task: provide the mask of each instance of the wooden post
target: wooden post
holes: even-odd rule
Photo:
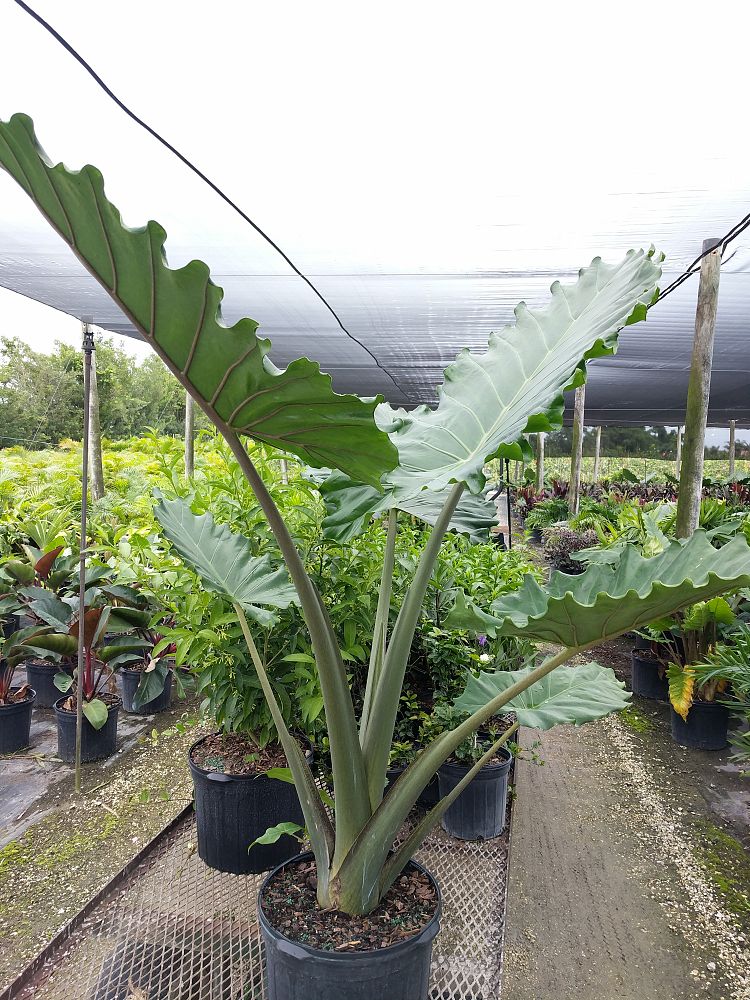
[[[185,399],[184,445],[185,474],[187,478],[193,477],[194,473],[194,401],[191,395],[186,392]]]
[[[676,457],[675,468],[675,474],[678,479],[681,471],[682,437],[682,425],[679,425],[677,429]]]
[[[89,454],[92,374],[94,367],[92,363],[95,349],[93,332],[89,323],[82,323],[83,340],[82,347],[84,358],[83,389],[84,394],[81,479],[82,491],[79,548],[79,576],[78,587],[79,609],[85,609],[86,594],[85,571],[87,551]],[[85,653],[84,645],[85,629],[79,627],[77,641],[76,704],[75,763],[74,787],[76,793],[81,793],[82,767],[83,695],[83,680]]]
[[[517,483],[519,481],[521,474],[521,469],[522,465],[520,461],[516,461],[514,464],[514,470],[513,481]]]
[[[702,487],[705,435],[710,389],[712,360],[721,264],[720,239],[704,240],[703,251],[709,251],[701,262],[694,341],[687,397],[685,427],[678,498],[676,531],[678,538],[688,538],[698,525]]]
[[[283,458],[280,461],[280,467],[282,483],[285,485],[287,485],[289,481],[288,472],[288,464],[287,459]]]
[[[568,490],[569,507],[571,514],[575,515],[579,512],[581,477],[582,450],[584,430],[585,384],[578,387],[575,392],[570,480]]]
[[[601,437],[601,426],[597,426],[595,430],[595,451],[594,456],[593,479],[594,483],[598,482],[600,459]]]
[[[89,407],[89,460],[91,484],[91,495],[94,500],[102,499],[105,491],[103,467],[100,412],[95,350],[91,350],[90,355],[90,380]],[[90,340],[93,344],[93,334]]]
[[[545,436],[544,432],[538,432],[536,436],[536,489],[539,494],[544,490],[544,444]]]
[[[735,475],[735,455],[736,447],[735,442],[736,420],[732,419],[729,423],[729,479],[734,481]]]

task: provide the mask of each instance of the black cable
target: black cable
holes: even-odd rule
[[[685,271],[659,294],[652,306],[660,301],[672,292],[694,274],[700,270],[700,263],[709,253],[714,252],[720,245],[722,258],[728,244],[732,241],[750,226],[750,213],[737,223],[719,240],[717,244],[702,252],[689,266]],[[735,255],[733,253],[728,260]]]
[[[202,180],[268,243],[283,259],[296,275],[304,281],[323,304],[333,317],[343,333],[362,348],[371,357],[377,368],[385,373],[399,392],[404,392],[389,371],[381,364],[370,349],[347,329],[330,303],[322,293],[270,236],[265,232],[215,183],[181,152],[151,126],[132,111],[112,90],[80,53],[53,27],[40,15],[23,0],[13,0],[20,7],[54,37],[94,80],[97,84],[123,112],[172,153]]]

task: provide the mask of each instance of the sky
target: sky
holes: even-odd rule
[[[533,301],[557,274],[571,274],[598,253],[610,258],[651,239],[668,251],[671,268],[685,267],[709,224],[727,228],[750,204],[750,132],[743,128],[748,11],[740,4],[715,5],[709,18],[694,0],[633,0],[629,5],[539,0],[533,4],[385,0],[375,7],[336,0],[314,5],[298,0],[249,5],[227,0],[154,4],[152,0],[132,0],[112,21],[99,0],[34,0],[34,7],[72,40],[128,102],[235,196],[317,283],[335,290],[337,306],[357,320],[365,311],[377,331],[393,332],[395,356],[409,347],[399,343],[399,325],[412,308],[429,314],[428,340],[441,361],[479,332],[470,296],[458,316],[443,299],[465,274],[492,284],[492,275],[519,273],[518,296],[498,304],[501,319],[520,296]],[[157,217],[166,227],[172,267],[199,253],[225,280],[227,313],[245,308],[232,273],[259,275],[251,296],[253,315],[267,331],[295,329],[349,351],[325,311],[273,251],[168,154],[113,106],[75,62],[10,0],[0,6],[0,37],[11,39],[0,63],[0,118],[27,111],[53,160],[101,166],[109,194],[132,226]],[[0,245],[29,272],[75,288],[77,265],[5,176],[0,176]],[[13,330],[39,347],[57,338],[78,342],[78,324],[0,289],[0,331]],[[750,246],[742,243],[731,268],[750,270]],[[436,275],[446,280],[422,299],[420,290]]]

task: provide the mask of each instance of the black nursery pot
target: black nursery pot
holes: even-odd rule
[[[157,714],[168,709],[171,705],[172,683],[173,674],[171,669],[167,672],[163,689],[161,694],[137,708],[133,704],[140,681],[143,676],[143,672],[122,668],[121,672],[122,678],[122,697],[124,710],[129,713],[143,715]]]
[[[530,529],[530,537],[532,542],[539,543],[543,542],[543,530],[540,528],[534,527]]]
[[[660,662],[652,658],[638,656],[639,650],[636,648],[631,651],[632,672],[631,677],[631,688],[633,693],[647,699],[662,701],[668,701],[668,681],[665,671],[660,669]]]
[[[636,633],[634,636],[635,643],[634,650],[647,650],[651,649],[651,640],[643,636]]]
[[[412,866],[428,875],[437,893],[438,903],[435,913],[427,925],[414,936],[395,945],[375,951],[349,952],[330,952],[309,947],[303,943],[291,941],[269,923],[263,911],[262,903],[266,888],[277,872],[291,863],[307,860],[313,856],[308,853],[286,862],[267,877],[258,896],[259,920],[265,946],[268,1000],[428,1000],[432,943],[440,927],[441,905],[439,887],[429,872],[413,861]]]
[[[116,752],[117,740],[117,725],[119,709],[122,703],[118,697],[116,704],[108,705],[108,718],[103,727],[97,731],[84,715],[82,721],[81,750],[81,762],[88,762],[108,758]],[[53,708],[57,719],[58,739],[58,755],[65,763],[73,763],[75,759],[76,712],[62,708],[62,703],[67,699],[68,695],[58,699]]]
[[[9,638],[13,634],[20,628],[20,619],[18,615],[12,614],[2,620],[2,634],[5,639]]]
[[[416,804],[425,809],[430,809],[437,805],[440,798],[437,773],[430,780],[419,796]],[[393,766],[388,768],[386,774],[386,783],[384,795],[387,795],[395,782],[405,770],[407,765],[402,765]]]
[[[730,712],[726,706],[713,702],[694,702],[688,713],[687,722],[671,708],[671,723],[672,737],[677,744],[686,747],[703,750],[722,750],[728,745],[728,728]]]
[[[60,672],[68,672],[61,666],[41,661],[27,660],[25,664],[26,674],[28,683],[36,691],[36,707],[41,708],[52,708],[60,698],[62,692],[54,684],[55,675]]]
[[[28,697],[23,701],[0,706],[0,754],[10,754],[29,746],[32,711],[36,695],[32,689]]]
[[[192,762],[192,752],[206,737],[193,744],[188,753],[188,761],[193,779],[199,857],[211,868],[233,874],[256,874],[269,871],[295,855],[299,850],[299,842],[294,838],[285,834],[275,844],[253,846],[249,851],[250,844],[269,829],[283,822],[292,822],[304,827],[304,820],[297,793],[293,784],[263,775],[233,775],[207,771]],[[307,753],[308,764],[312,762],[312,750]]]
[[[498,836],[504,831],[505,823],[509,772],[513,758],[509,751],[502,747],[496,753],[503,761],[485,765],[444,814],[441,824],[444,830],[452,836],[464,840],[487,840]],[[438,769],[439,793],[441,798],[450,793],[471,768],[467,765],[447,762]]]

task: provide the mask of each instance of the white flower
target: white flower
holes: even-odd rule
[[[490,654],[486,653],[480,654],[479,658],[480,662],[485,663],[490,662],[492,658]]]

